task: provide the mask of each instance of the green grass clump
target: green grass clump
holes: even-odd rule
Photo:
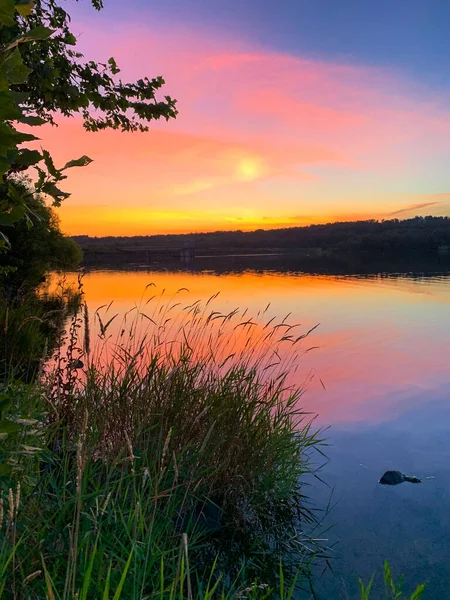
[[[384,580],[386,595],[386,600],[421,600],[426,585],[422,584],[418,585],[411,595],[403,593],[403,589],[404,581],[402,576],[397,582],[394,578],[389,563],[385,560],[384,567]],[[372,589],[374,578],[374,574],[366,586],[360,578],[359,583],[361,600],[369,600],[373,598]]]
[[[29,404],[39,416],[35,430],[39,438],[27,478],[14,469],[8,484],[12,490],[4,504],[5,520],[0,536],[4,567],[0,574],[0,587],[19,598],[26,597],[99,598],[193,597],[214,597],[245,592],[242,597],[259,597],[280,586],[280,572],[289,582],[307,583],[312,560],[326,553],[311,532],[318,523],[305,497],[302,476],[312,472],[311,455],[320,445],[318,434],[311,429],[311,418],[299,408],[300,390],[288,386],[279,349],[269,351],[276,336],[293,347],[295,340],[287,341],[286,327],[266,327],[249,320],[233,321],[237,313],[223,315],[210,311],[203,313],[196,302],[177,314],[175,327],[166,307],[148,315],[139,310],[132,323],[121,322],[114,336],[110,333],[116,317],[97,313],[98,335],[93,334],[87,309],[76,314],[66,330],[62,329],[58,348],[40,385],[30,386],[20,402]],[[16,500],[17,488],[15,476],[20,478],[20,500]],[[18,447],[25,445],[26,439],[16,440]]]

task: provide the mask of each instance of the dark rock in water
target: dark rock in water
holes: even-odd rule
[[[380,484],[387,485],[396,485],[405,482],[405,481],[413,483],[421,483],[420,479],[414,476],[407,476],[403,474],[399,471],[386,471],[383,475],[379,481]]]

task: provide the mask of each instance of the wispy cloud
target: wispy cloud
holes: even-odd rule
[[[394,216],[410,212],[417,212],[417,210],[425,208],[429,206],[439,205],[439,201],[433,201],[431,202],[427,202],[412,204],[411,205],[397,210],[386,214],[389,216]]]

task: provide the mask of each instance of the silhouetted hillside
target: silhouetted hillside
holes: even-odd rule
[[[316,256],[337,253],[368,255],[372,258],[399,256],[435,256],[450,250],[450,218],[429,216],[402,220],[339,222],[321,225],[270,230],[258,230],[249,232],[237,231],[222,231],[207,233],[121,237],[104,237],[74,236],[74,240],[83,248],[86,263],[102,261],[108,258],[147,261],[169,257],[179,257],[181,248],[193,245],[197,256],[248,253],[252,254],[277,252],[286,253],[296,252],[305,256]]]

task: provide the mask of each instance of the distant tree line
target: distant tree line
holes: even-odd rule
[[[187,242],[194,242],[197,254],[202,253],[220,254],[237,252],[262,252],[281,251],[292,252],[309,249],[326,252],[365,253],[376,256],[410,255],[414,253],[424,255],[435,255],[450,248],[450,218],[426,216],[402,220],[396,219],[379,221],[373,220],[329,223],[329,224],[268,230],[259,229],[251,232],[235,231],[219,231],[211,233],[198,233],[186,235],[163,235],[120,237],[103,237],[77,236],[73,238],[87,254],[133,253],[147,250],[153,254],[175,252]]]

